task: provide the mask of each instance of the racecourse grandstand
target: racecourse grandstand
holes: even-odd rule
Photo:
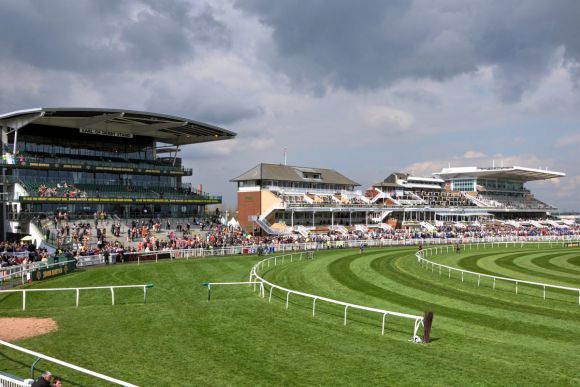
[[[304,235],[314,230],[323,232],[331,230],[345,233],[353,229],[364,231],[367,227],[394,228],[418,228],[432,229],[444,223],[464,224],[513,219],[545,219],[555,208],[537,199],[523,184],[529,181],[564,177],[564,173],[519,167],[481,168],[446,168],[430,177],[419,177],[404,173],[393,173],[364,192],[359,189],[360,185],[335,170],[316,168],[269,164],[262,163],[232,180],[238,187],[238,209],[240,225],[247,231],[274,234],[297,232]]]
[[[515,213],[524,217],[533,217],[537,214],[543,215],[548,211],[554,211],[554,207],[536,198],[524,185],[528,182],[563,177],[566,173],[538,169],[534,169],[516,166],[510,167],[496,167],[480,168],[476,167],[446,168],[434,175],[445,180],[446,190],[460,193],[478,207],[487,208],[493,213],[498,215],[502,213]]]
[[[184,166],[178,154],[183,146],[197,143],[230,139],[237,134],[215,126],[179,117],[136,111],[113,109],[70,108],[37,108],[0,115],[0,126],[2,130],[2,160],[3,176],[2,187],[4,231],[27,235],[29,220],[60,214],[72,219],[104,213],[121,218],[160,217],[189,218],[203,213],[206,205],[221,203],[221,197],[203,192],[200,185],[196,188],[181,180],[192,175],[192,169]]]

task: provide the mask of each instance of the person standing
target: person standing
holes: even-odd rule
[[[50,371],[45,371],[32,385],[31,387],[51,387],[50,383],[52,379],[52,375]]]

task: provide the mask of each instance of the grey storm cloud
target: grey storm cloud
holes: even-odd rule
[[[526,90],[533,89],[549,71],[558,50],[562,51],[563,60],[572,68],[577,68],[580,58],[580,2],[576,0],[467,1],[461,0],[430,1],[336,0],[332,1],[316,0],[277,1],[265,0],[239,0],[236,5],[271,28],[276,51],[267,58],[273,67],[287,74],[297,85],[317,92],[331,88],[343,88],[348,90],[379,89],[403,78],[427,78],[442,80],[476,70],[482,66],[492,66],[497,93],[505,103],[517,101]]]
[[[161,83],[151,84],[152,95],[145,103],[145,109],[155,111],[161,111],[189,118],[196,117],[194,119],[218,125],[229,125],[241,120],[254,118],[264,114],[263,108],[259,106],[245,95],[244,90],[237,90],[219,82],[199,81],[192,81],[187,90],[171,90]]]
[[[230,43],[230,30],[214,18],[209,8],[193,9],[190,2],[174,0],[170,1],[74,0],[9,0],[0,2],[0,47],[3,56],[41,68],[86,73],[134,70],[153,70],[169,65],[178,64],[193,57],[199,46],[228,47]]]

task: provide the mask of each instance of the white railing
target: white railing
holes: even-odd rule
[[[384,335],[386,316],[394,316],[414,320],[413,339],[418,338],[418,330],[423,324],[423,317],[409,314],[391,311],[370,307],[344,302],[321,296],[302,292],[282,287],[266,280],[257,273],[265,266],[269,268],[271,261],[275,267],[279,261],[283,264],[286,259],[291,263],[294,259],[301,260],[309,256],[311,260],[314,252],[303,252],[271,257],[262,260],[252,267],[250,274],[249,283],[260,283],[260,297],[265,298],[265,285],[270,286],[268,302],[271,302],[273,288],[286,293],[286,310],[289,306],[289,298],[291,294],[312,299],[312,313],[315,317],[316,305],[317,301],[325,302],[344,307],[344,325],[347,325],[347,317],[348,309],[355,309],[375,313],[382,315],[382,323],[381,334]]]
[[[31,383],[26,382],[21,379],[17,379],[4,374],[0,374],[0,387],[30,387]]]
[[[26,297],[27,293],[34,292],[42,292],[65,291],[76,291],[76,307],[78,308],[80,300],[80,290],[88,290],[109,289],[111,293],[111,299],[112,305],[115,305],[115,289],[124,288],[143,288],[144,296],[144,304],[147,300],[147,289],[154,286],[151,284],[145,284],[143,285],[125,285],[105,286],[87,287],[65,288],[24,289],[16,289],[0,290],[0,294],[3,293],[16,293],[20,292],[22,295],[22,310],[26,310]]]
[[[478,280],[476,285],[480,286],[481,278],[488,278],[493,279],[493,289],[496,289],[496,281],[501,281],[510,282],[515,284],[515,293],[518,294],[518,285],[521,284],[536,286],[543,288],[543,298],[546,299],[546,289],[559,289],[578,293],[578,303],[580,306],[580,288],[569,287],[550,284],[530,281],[507,277],[491,275],[461,269],[427,260],[425,257],[430,256],[430,257],[445,253],[454,250],[454,246],[445,246],[445,252],[443,247],[435,247],[429,248],[419,251],[415,254],[418,262],[428,269],[430,266],[433,273],[437,266],[440,276],[443,269],[447,269],[449,278],[451,278],[451,273],[456,272],[461,273],[461,280],[463,283],[465,274],[476,276]],[[542,244],[555,244],[564,246],[566,242],[580,243],[580,239],[574,240],[546,241],[537,241],[529,242],[525,241],[485,242],[481,244],[484,249],[487,245],[491,245],[492,249],[495,245],[501,246],[505,244],[506,249],[511,243],[514,247],[519,244],[521,248],[525,244],[533,243]],[[474,244],[466,244],[462,245],[464,252],[468,247],[471,251],[475,245],[476,249],[480,248],[480,243]]]
[[[356,239],[329,241],[324,240],[298,243],[272,243],[266,244],[266,253],[282,253],[312,250],[319,250],[331,248],[358,248],[362,243],[367,247],[390,247],[442,245],[483,243],[498,243],[526,241],[530,242],[545,241],[575,241],[578,237],[561,236],[531,237],[505,236],[507,237],[463,238],[397,239]],[[158,250],[149,252],[125,253],[125,257],[138,257],[129,261],[144,262],[165,260],[162,256],[169,254],[169,260],[178,259],[202,258],[207,257],[237,255],[256,254],[259,247],[265,245],[253,244],[203,249],[205,248],[196,248],[169,250]],[[105,264],[103,255],[77,256],[77,267],[83,267],[101,264]],[[115,262],[119,254],[111,253],[111,263]]]
[[[84,368],[40,353],[23,348],[2,340],[0,340],[0,345],[2,345],[26,354],[34,356],[38,359],[42,359],[62,366],[94,377],[114,384],[129,387],[137,387],[136,385],[105,375]],[[21,384],[15,384],[15,386],[29,386],[23,383]]]
[[[362,191],[360,190],[351,191],[349,190],[325,189],[298,188],[283,187],[274,186],[266,186],[262,188],[271,191],[279,192],[282,194],[296,194],[294,195],[306,194],[334,195],[339,193],[345,195],[362,196]]]
[[[22,284],[24,284],[26,279],[27,275],[38,269],[44,268],[48,269],[53,268],[66,266],[69,262],[74,262],[74,260],[67,260],[69,261],[57,262],[50,264],[43,262],[34,262],[26,264],[11,266],[3,268],[0,268],[0,286],[4,284],[8,280],[16,278],[20,278]]]

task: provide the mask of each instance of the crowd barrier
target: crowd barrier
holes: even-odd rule
[[[43,271],[61,268],[66,268],[68,273],[68,265],[71,263],[75,263],[75,260],[66,260],[61,262],[55,262],[50,264],[46,262],[33,262],[19,265],[4,267],[0,268],[0,288],[7,287],[12,287],[20,285],[35,279],[31,277],[33,273],[39,270]]]
[[[30,387],[32,383],[19,378],[17,378],[4,374],[0,373],[0,387]]]
[[[326,241],[319,241],[283,244],[279,243],[263,245],[256,244],[205,249],[201,248],[153,251],[147,252],[124,253],[124,262],[137,262],[152,261],[182,259],[192,259],[209,257],[256,254],[260,252],[265,255],[303,251],[349,248],[357,248],[363,245],[367,247],[381,247],[424,246],[443,245],[449,246],[457,244],[467,245],[481,243],[545,242],[578,242],[578,237],[562,236],[536,236],[528,237],[506,236],[504,237],[467,238],[398,239],[381,239]],[[34,269],[34,265],[47,265],[40,262],[30,264],[4,267],[0,268],[0,286],[16,286],[24,282],[26,273]],[[77,267],[87,267],[106,264],[103,254],[80,256],[75,257]],[[111,253],[109,259],[111,264],[121,262],[120,254]],[[20,283],[14,282],[15,279],[19,279]],[[6,283],[9,279],[12,283]]]
[[[515,287],[515,293],[518,294],[518,284],[524,284],[543,288],[543,299],[546,300],[546,289],[559,289],[578,293],[578,303],[580,306],[580,288],[569,287],[550,284],[530,281],[507,277],[490,275],[472,271],[461,269],[431,261],[425,258],[444,254],[449,252],[453,253],[455,249],[453,246],[441,246],[427,248],[417,252],[415,255],[419,264],[428,269],[430,267],[433,273],[437,267],[440,276],[442,273],[442,269],[446,269],[449,278],[451,278],[451,273],[456,272],[461,274],[461,280],[463,283],[465,274],[472,275],[477,277],[477,285],[480,286],[481,278],[488,278],[493,280],[493,289],[496,289],[496,281],[502,281],[514,283]],[[522,247],[529,244],[546,245],[553,247],[553,245],[565,247],[568,244],[574,244],[580,246],[580,239],[563,239],[559,240],[530,241],[478,242],[467,244],[460,246],[464,251],[482,248],[499,246],[518,246]]]
[[[575,241],[568,236],[522,237],[508,236],[510,237],[462,238],[407,239],[381,239],[326,241],[320,241],[297,243],[257,245],[259,244],[212,248],[208,249],[199,248],[189,249],[166,250],[132,253],[124,253],[125,256],[131,255],[136,257],[130,261],[140,262],[145,260],[178,259],[184,259],[223,256],[257,254],[260,248],[264,255],[293,252],[345,248],[357,248],[363,245],[367,247],[394,247],[426,245],[446,245],[480,243],[499,243],[519,241]],[[105,263],[103,255],[81,256],[77,257],[77,266],[81,267],[85,266],[100,265]],[[111,253],[110,258],[111,263],[117,262],[118,253]],[[149,259],[142,259],[143,255]]]

